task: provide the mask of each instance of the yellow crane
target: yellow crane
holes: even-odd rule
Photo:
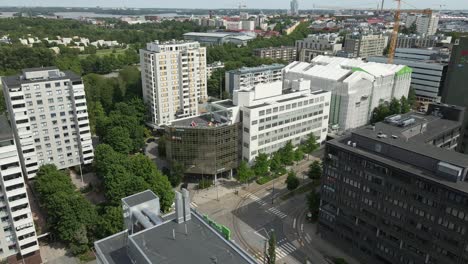
[[[400,17],[402,12],[409,13],[418,13],[425,14],[431,16],[432,16],[432,11],[431,9],[427,9],[419,10],[421,9],[407,10],[401,10],[401,4],[402,0],[395,0],[397,3],[397,8],[395,11],[395,15],[394,24],[388,55],[388,63],[391,64],[393,63],[397,42],[399,30],[400,22]]]

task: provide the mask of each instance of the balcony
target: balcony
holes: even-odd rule
[[[3,183],[5,187],[10,187],[10,186],[22,183],[24,183],[24,181],[23,177],[20,176],[20,177],[9,180],[7,180],[3,179]],[[5,175],[4,176],[5,178]]]
[[[6,192],[7,197],[13,197],[17,195],[24,194],[26,194],[26,190],[25,186],[23,186]],[[18,205],[12,205],[13,202],[9,202],[11,208]],[[25,198],[26,203],[29,201],[27,200],[29,199]],[[20,205],[21,203],[17,204]],[[19,199],[22,200],[24,199]],[[15,200],[14,202],[16,202]]]
[[[29,202],[27,197],[23,198],[10,202],[7,203],[9,204],[10,208],[13,207],[21,205]],[[24,193],[27,191],[23,190]],[[17,222],[23,221],[21,220]],[[16,226],[16,221],[15,224]]]
[[[10,175],[18,173],[21,173],[21,167],[19,166],[14,166],[4,169],[2,169],[2,175]]]
[[[14,217],[16,217],[24,214],[31,213],[31,210],[29,206],[23,209],[12,212],[11,211],[11,216]]]

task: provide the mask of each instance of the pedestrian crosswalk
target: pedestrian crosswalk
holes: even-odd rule
[[[271,208],[270,209],[269,207],[268,212],[272,213],[276,215],[280,218],[281,218],[281,219],[286,217],[287,215],[282,212],[276,208],[274,207]]]
[[[248,198],[252,200],[261,206],[267,205],[265,204],[267,203],[255,195],[250,193],[246,195],[246,198]]]
[[[297,250],[297,248],[292,244],[287,241],[285,237],[283,239],[277,242],[277,245],[275,250],[276,254],[276,259],[277,261],[293,253],[293,252]],[[265,254],[261,252],[256,252],[255,251],[254,256],[260,263],[265,263]]]
[[[194,202],[192,202],[190,203],[191,207],[196,208],[199,206]]]

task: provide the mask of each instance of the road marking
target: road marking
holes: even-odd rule
[[[191,202],[190,205],[195,208],[199,207],[198,206],[195,202]]]
[[[293,227],[295,230],[296,226],[296,218],[294,218],[293,223]]]
[[[276,208],[274,207],[271,208],[270,209],[269,207],[268,212],[272,213],[276,215],[280,218],[281,218],[281,219],[286,217],[287,215],[282,212]]]
[[[287,256],[291,254],[295,251],[296,251],[296,247],[290,243],[288,242],[281,244],[276,248],[276,259],[278,260]]]
[[[265,228],[262,228],[260,229],[256,231],[255,230],[255,234],[256,234],[265,240],[266,240],[268,239],[259,233],[261,231],[265,231],[265,233],[267,233]]]
[[[301,232],[303,232],[303,229],[304,225],[302,223],[301,225]]]
[[[311,244],[311,238],[309,234],[306,234],[305,237],[305,241],[306,239],[307,243]]]
[[[252,200],[261,206],[263,206],[267,204],[267,203],[258,197],[253,194],[250,193],[246,195],[246,198],[248,198]]]
[[[264,254],[260,252],[256,252],[254,255],[254,257],[258,260],[259,260],[260,263],[264,263],[265,262],[264,259],[265,258]]]

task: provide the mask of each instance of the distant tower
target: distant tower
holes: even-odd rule
[[[290,7],[291,11],[291,15],[298,15],[299,13],[299,5],[298,0],[291,0]]]

